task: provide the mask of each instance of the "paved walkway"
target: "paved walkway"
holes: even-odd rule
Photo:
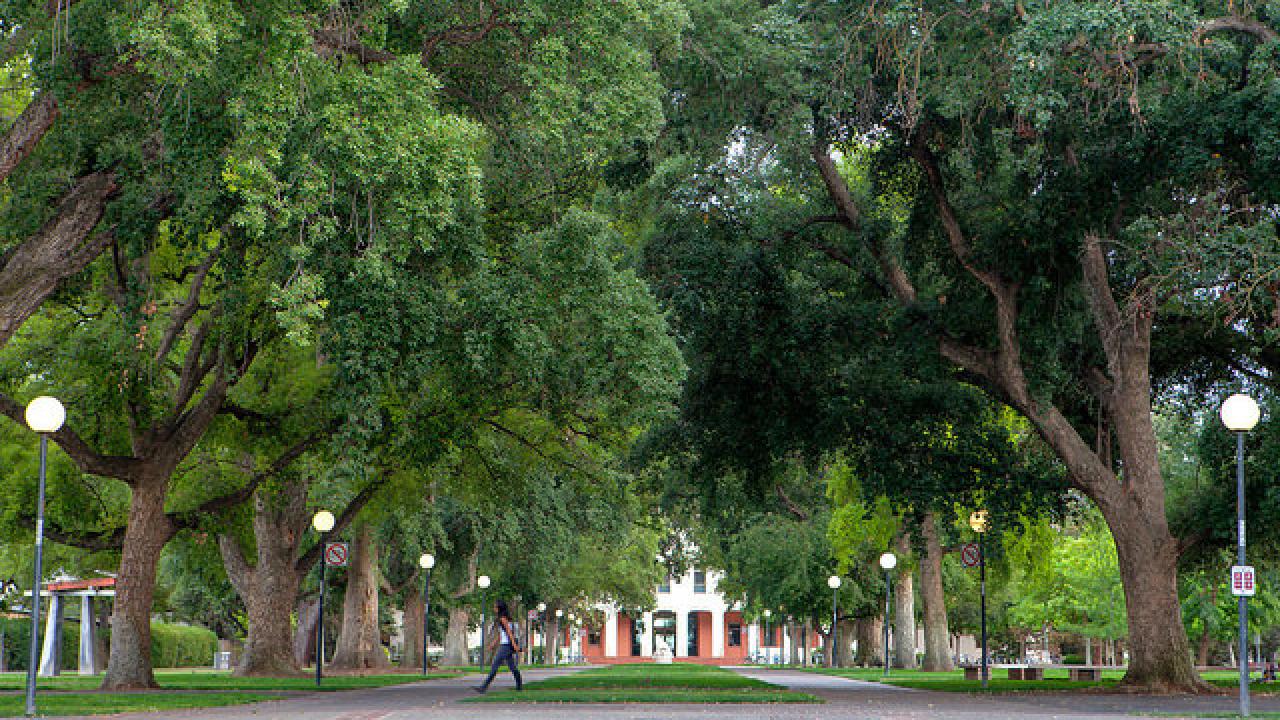
[[[473,695],[468,686],[479,682],[476,675],[383,688],[307,695],[251,705],[154,713],[134,713],[111,716],[117,720],[406,720],[469,720],[516,718],[631,720],[737,720],[744,718],[788,720],[830,720],[834,718],[857,720],[1023,720],[1029,718],[1061,718],[1073,720],[1133,719],[1133,713],[1170,713],[1231,712],[1235,707],[1235,696],[1191,697],[1158,697],[1085,693],[982,697],[959,693],[943,693],[909,689],[811,673],[738,668],[739,673],[824,697],[825,705],[649,705],[557,704],[465,704],[457,701]],[[1255,711],[1280,711],[1280,698],[1254,698]],[[574,669],[529,671],[523,674],[529,681],[578,671]],[[512,678],[504,672],[495,682],[495,689],[512,686]]]

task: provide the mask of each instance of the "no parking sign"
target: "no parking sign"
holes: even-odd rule
[[[968,543],[961,548],[961,560],[964,567],[976,567],[980,564],[981,558],[981,552],[979,546],[975,543]]]
[[[348,543],[340,542],[334,542],[325,544],[324,559],[326,565],[332,567],[344,567],[348,565],[349,547]]]

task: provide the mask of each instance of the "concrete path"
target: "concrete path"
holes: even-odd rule
[[[469,704],[457,702],[474,694],[468,687],[480,681],[476,675],[375,689],[313,694],[251,705],[154,713],[134,713],[110,716],[117,720],[405,720],[420,718],[430,720],[533,719],[562,720],[740,720],[744,718],[776,720],[928,720],[1024,720],[1030,718],[1061,718],[1073,720],[1133,719],[1133,713],[1229,712],[1235,708],[1235,696],[1195,697],[1156,697],[1083,693],[983,697],[960,693],[943,693],[909,689],[812,673],[741,668],[740,674],[824,697],[823,705],[675,705],[535,704]],[[528,681],[579,671],[575,669],[533,670],[523,673]],[[1280,698],[1255,698],[1254,710],[1280,711]],[[495,681],[495,689],[508,688],[514,683],[506,672]]]

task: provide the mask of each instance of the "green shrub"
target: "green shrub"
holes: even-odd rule
[[[29,652],[30,634],[31,625],[29,618],[0,618],[0,631],[4,639],[4,657],[8,671],[26,671]],[[62,648],[61,667],[64,671],[76,669],[78,662],[78,639],[79,629],[78,622],[66,622],[64,626]],[[42,643],[45,626],[43,621],[41,625]]]
[[[1064,655],[1062,659],[1063,664],[1074,665],[1083,665],[1085,661],[1085,658],[1083,654],[1077,654],[1073,653]]]
[[[153,622],[151,626],[152,662],[155,667],[203,667],[212,665],[214,654],[218,648],[217,636],[212,631],[199,627]]]

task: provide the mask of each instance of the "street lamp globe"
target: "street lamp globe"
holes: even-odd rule
[[[893,569],[897,563],[897,557],[891,552],[886,552],[880,556],[879,561],[880,566],[884,569],[887,570]]]
[[[833,575],[828,578],[827,583],[829,588],[833,589],[837,589],[841,586],[842,582],[840,577],[836,575]]]
[[[335,524],[335,519],[332,513],[326,510],[321,510],[313,516],[312,526],[318,532],[323,533],[327,533],[331,531]]]
[[[25,412],[25,419],[29,427],[37,433],[53,433],[61,428],[65,420],[65,410],[62,404],[55,398],[47,396],[41,396],[32,400],[27,406]]]
[[[767,618],[766,619],[770,617],[772,613],[771,609],[766,608],[762,612],[763,617]]]
[[[547,607],[544,601],[537,604],[537,609],[539,613],[545,612]]]
[[[558,619],[559,618],[563,617],[564,613],[563,609],[558,609],[555,611],[555,615]]]
[[[480,589],[485,589],[489,588],[491,584],[491,580],[489,576],[485,575],[480,575],[477,580],[477,584]]]
[[[573,622],[576,618],[576,617],[575,613],[571,612],[568,615],[568,619]]]
[[[435,556],[429,553],[425,553],[420,556],[419,563],[421,568],[428,570],[432,569],[435,564]]]
[[[977,533],[983,533],[986,531],[988,522],[987,511],[983,510],[979,510],[972,513],[969,518],[969,523],[972,530]]]
[[[1233,394],[1224,401],[1220,409],[1220,416],[1223,423],[1229,430],[1237,432],[1246,432],[1252,430],[1260,420],[1260,410],[1256,401],[1248,395],[1240,394]]]

